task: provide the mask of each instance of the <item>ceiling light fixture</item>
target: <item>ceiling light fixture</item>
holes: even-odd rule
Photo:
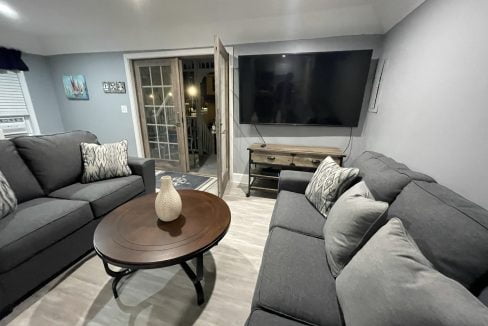
[[[11,19],[18,19],[19,17],[19,13],[8,4],[4,2],[0,2],[0,14],[7,17]]]

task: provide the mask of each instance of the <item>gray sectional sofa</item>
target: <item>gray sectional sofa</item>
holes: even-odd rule
[[[313,325],[331,326],[344,324],[340,307],[336,295],[335,280],[328,267],[322,230],[326,219],[305,199],[304,192],[313,173],[291,171],[282,171],[279,182],[279,193],[274,210],[253,300],[251,312],[246,325],[286,326]],[[427,175],[416,172],[386,156],[373,152],[365,152],[350,165],[360,169],[360,174],[377,200],[387,201],[390,205],[384,223],[388,218],[399,217],[424,254],[438,271],[462,284],[488,306],[488,211],[471,202],[438,183]]]
[[[109,212],[134,197],[155,191],[155,181],[154,160],[129,158],[129,165],[133,174],[129,176],[85,184],[80,183],[83,167],[80,146],[80,142],[97,143],[97,137],[89,132],[77,131],[73,132],[43,136],[28,136],[18,137],[11,140],[0,140],[0,168],[16,195],[19,204],[17,210],[0,220],[0,317],[10,312],[13,306],[20,300],[69,266],[93,249],[93,233],[99,221]]]

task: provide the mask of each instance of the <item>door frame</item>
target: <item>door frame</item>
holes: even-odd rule
[[[140,126],[140,122],[137,103],[137,91],[135,87],[134,71],[132,60],[178,57],[179,58],[195,56],[213,56],[214,52],[213,46],[205,48],[181,49],[162,51],[132,52],[122,54],[123,56],[127,83],[126,87],[129,98],[134,135],[136,143],[137,155],[140,157],[145,157],[143,143],[142,132]],[[232,183],[233,180],[233,168],[234,126],[234,69],[234,48],[225,46],[225,48],[229,55],[229,122],[229,173],[229,178]]]

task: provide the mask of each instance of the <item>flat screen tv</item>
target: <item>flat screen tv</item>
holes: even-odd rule
[[[288,54],[256,55],[239,56],[239,110],[240,124],[282,124],[305,125],[324,125],[353,127],[358,125],[372,54],[372,50]]]

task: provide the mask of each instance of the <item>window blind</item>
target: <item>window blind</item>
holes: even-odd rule
[[[28,116],[29,114],[28,108],[25,99],[21,83],[19,77],[18,73],[9,71],[5,73],[0,73],[0,116]]]

